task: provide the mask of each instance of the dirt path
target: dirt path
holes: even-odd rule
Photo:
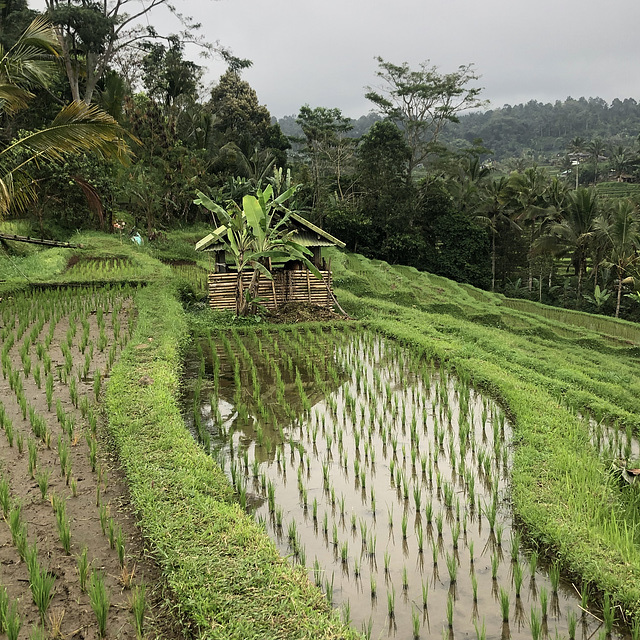
[[[81,589],[78,559],[86,547],[89,569],[102,576],[110,602],[106,623],[106,638],[138,638],[131,601],[145,584],[144,637],[177,637],[166,610],[158,571],[137,528],[125,481],[100,427],[99,398],[111,365],[126,343],[133,314],[130,298],[110,293],[75,291],[53,295],[43,292],[6,301],[0,306],[3,356],[3,377],[0,381],[0,399],[4,412],[0,434],[0,477],[8,482],[11,506],[0,526],[0,584],[6,589],[10,603],[16,603],[21,622],[20,638],[33,637],[34,627],[45,628],[50,638],[100,638],[100,628],[87,591]],[[21,552],[12,523],[17,505],[21,505],[21,525],[26,525],[28,550],[37,545],[37,560],[43,571],[48,570],[55,578],[51,603],[41,617],[30,588],[29,553]],[[69,552],[65,552],[58,525],[54,504],[63,503],[71,538]],[[44,478],[49,478],[44,499],[39,483],[44,484]],[[40,386],[36,381],[36,368],[40,369]],[[50,372],[48,399],[47,394],[47,368]]]

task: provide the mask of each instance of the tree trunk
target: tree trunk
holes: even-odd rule
[[[530,294],[532,292],[533,282],[533,257],[531,253],[532,249],[533,242],[534,240],[535,224],[532,220],[532,223],[530,237],[529,259],[528,272],[528,290]]]
[[[618,283],[617,300],[615,314],[616,319],[619,317],[619,313],[621,302],[621,295],[623,283],[622,280],[623,280],[622,275],[622,270],[618,267]]]
[[[494,292],[495,290],[496,268],[496,231],[494,227],[492,230],[492,280],[491,291]]]

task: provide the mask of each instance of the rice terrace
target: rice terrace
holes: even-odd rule
[[[633,472],[639,466],[640,390],[640,331],[635,323],[516,301],[422,272],[330,248],[323,250],[332,265],[335,296],[348,315],[275,324],[278,317],[240,318],[202,305],[207,258],[197,254],[184,258],[199,238],[195,230],[137,247],[110,235],[84,233],[73,239],[85,247],[13,250],[0,256],[0,343],[2,362],[0,417],[4,439],[0,452],[0,637],[17,638],[518,638],[633,638],[640,638],[640,489]]]

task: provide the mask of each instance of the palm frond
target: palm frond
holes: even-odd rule
[[[27,107],[29,99],[35,97],[30,91],[15,84],[0,81],[0,111],[3,111],[10,115],[18,111]]]
[[[45,85],[58,67],[53,61],[43,56],[50,55],[57,56],[59,47],[57,35],[53,26],[45,17],[39,16],[32,22],[13,47],[5,52],[0,52],[0,82],[15,84],[24,88],[36,84]]]
[[[0,172],[0,182],[0,220],[11,210],[20,212],[25,210],[28,205],[36,200],[36,194],[34,182],[29,175],[21,171],[9,171],[5,172]]]
[[[64,107],[50,126],[45,129],[27,135],[14,142],[0,153],[0,157],[6,153],[20,149],[26,149],[35,154],[31,159],[38,157],[50,160],[60,160],[69,153],[88,152],[98,153],[104,157],[115,157],[124,163],[128,157],[129,151],[124,141],[126,137],[132,138],[112,117],[94,105],[87,105],[81,101],[75,101]]]

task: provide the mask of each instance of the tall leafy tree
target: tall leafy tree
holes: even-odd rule
[[[147,17],[160,6],[166,7],[180,19],[185,29],[184,37],[197,42],[203,46],[208,46],[193,35],[200,26],[184,15],[177,13],[173,4],[165,0],[151,0],[145,3],[134,0],[45,0],[47,16],[55,24],[61,55],[73,100],[90,104],[100,80],[110,67],[118,54],[135,44],[160,37],[154,28],[148,25]]]
[[[424,229],[415,216],[415,189],[409,178],[408,170],[410,152],[403,135],[396,125],[388,121],[376,122],[362,138],[358,150],[358,189],[359,193],[358,212],[346,213],[342,230],[335,229],[337,234],[345,233],[350,246],[370,255],[376,255],[388,261],[424,267]]]
[[[346,135],[352,128],[351,119],[342,115],[339,108],[331,108],[317,107],[312,109],[308,104],[301,107],[296,121],[302,129],[306,143],[306,150],[309,160],[313,193],[311,206],[314,211],[320,211],[319,221],[322,225],[322,214],[321,205],[327,193],[328,181],[335,178],[338,190],[342,190],[341,183],[342,161],[345,157],[345,149],[352,146],[353,140],[346,139]]]
[[[208,106],[213,117],[212,124],[212,132],[217,138],[216,142],[218,148],[230,143],[235,144],[246,157],[251,157],[255,151],[271,150],[277,165],[283,167],[286,163],[286,151],[291,145],[283,135],[278,124],[271,124],[271,116],[266,106],[260,104],[256,93],[249,83],[242,79],[237,65],[231,65],[226,73],[222,75],[217,85],[213,88]]]
[[[463,111],[483,105],[479,97],[481,89],[469,85],[478,79],[472,64],[460,66],[456,71],[441,74],[436,66],[430,65],[428,61],[421,64],[417,70],[412,70],[406,62],[398,65],[385,61],[382,57],[377,57],[378,67],[376,74],[384,84],[376,89],[369,87],[366,96],[377,108],[380,113],[398,125],[405,135],[411,154],[408,173],[412,174],[417,165],[425,162],[430,153],[436,150],[439,137],[447,123],[458,121],[458,115]]]

